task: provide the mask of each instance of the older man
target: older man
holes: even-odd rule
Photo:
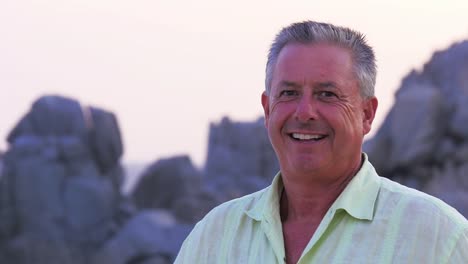
[[[362,34],[349,29],[328,24],[307,21],[284,28],[277,36],[271,47],[266,68],[266,89],[261,99],[264,110],[266,128],[280,164],[280,171],[268,188],[247,196],[225,203],[211,211],[194,229],[184,243],[175,263],[468,263],[468,221],[455,210],[438,199],[378,176],[362,150],[363,137],[370,131],[378,103],[374,95],[376,72],[375,58],[371,47],[367,45]]]

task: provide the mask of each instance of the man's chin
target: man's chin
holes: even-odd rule
[[[297,174],[302,174],[306,175],[316,173],[318,172],[325,167],[326,162],[323,159],[323,157],[316,156],[312,157],[308,156],[309,157],[298,156],[288,162],[289,166],[288,164],[286,171],[288,171]]]

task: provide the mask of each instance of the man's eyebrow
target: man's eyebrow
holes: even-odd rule
[[[328,82],[321,82],[314,85],[314,87],[319,88],[327,88],[338,89],[338,85],[334,82],[330,81]]]
[[[285,80],[283,80],[279,83],[279,87],[286,88],[296,88],[300,87],[300,85],[294,82]]]

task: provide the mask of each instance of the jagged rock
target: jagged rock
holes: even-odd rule
[[[387,161],[391,154],[392,137],[391,139],[390,132],[391,128],[394,114],[394,108],[392,108],[383,122],[381,126],[373,138],[364,142],[363,146],[363,150],[369,155],[369,159],[372,163],[374,167],[378,168],[378,172],[383,175],[387,175],[391,173],[396,167],[391,163]]]
[[[433,151],[433,157],[436,163],[441,164],[446,160],[451,160],[456,158],[454,158],[458,150],[457,151],[458,148],[456,142],[453,138],[446,136],[445,136],[438,142],[438,146],[436,148],[437,151]]]
[[[434,195],[440,197],[463,213],[468,217],[468,187],[465,183],[467,178],[468,148],[468,40],[452,45],[448,50],[436,52],[421,72],[412,71],[403,81],[401,86],[397,93],[395,104],[376,135],[364,144],[364,150],[369,154],[369,158],[380,174]]]
[[[454,114],[453,114],[451,119],[449,128],[451,133],[455,138],[460,139],[467,139],[468,137],[468,112],[466,108],[468,105],[468,94],[465,94],[465,96],[460,96],[457,101]],[[468,71],[465,73],[468,74]]]
[[[384,172],[390,170],[408,166],[411,164],[420,164],[434,161],[433,153],[438,144],[435,138],[441,138],[446,130],[446,125],[445,118],[446,108],[442,97],[439,90],[426,80],[423,80],[413,71],[403,82],[401,89],[397,93],[396,100],[394,105],[384,124],[375,137],[376,140],[371,140],[364,145],[365,149],[373,155],[369,159]]]
[[[275,155],[269,141],[262,118],[254,122],[232,122],[227,118],[223,118],[220,124],[211,124],[208,156],[203,175],[192,164],[189,158],[185,156],[157,161],[144,172],[132,194],[137,205],[141,208],[165,208],[172,211],[179,221],[187,223],[194,223],[200,220],[207,212],[220,203],[261,189],[267,186],[278,170],[278,166]]]
[[[89,255],[107,241],[118,229],[118,224],[128,220],[122,219],[123,199],[120,193],[121,184],[123,179],[123,171],[119,163],[119,159],[122,153],[122,145],[116,119],[111,113],[95,108],[91,108],[89,117],[85,115],[79,103],[75,100],[58,96],[46,96],[37,100],[29,111],[8,135],[9,148],[3,160],[4,166],[0,180],[0,249],[2,260],[8,263],[88,263]]]
[[[154,163],[144,172],[132,193],[133,200],[140,209],[159,209],[163,208],[171,211],[176,217],[178,221],[186,223],[195,223],[198,221],[215,206],[224,201],[219,195],[217,191],[213,191],[202,186],[203,177],[201,173],[193,164],[188,156],[180,156],[161,160]]]
[[[468,211],[468,180],[467,176],[468,170],[468,163],[458,165],[454,162],[448,160],[431,179],[425,186],[424,191],[440,198],[458,209],[462,214],[467,215]]]
[[[33,103],[31,111],[25,115],[13,130],[9,134],[7,138],[9,143],[13,143],[16,138],[29,135],[45,137],[50,136],[75,136],[79,138],[83,138],[86,135],[87,131],[86,125],[80,104],[75,100],[59,96],[43,96]]]
[[[176,220],[171,218],[171,214],[160,210],[146,210],[141,212],[129,221],[127,225],[94,256],[92,262],[94,264],[115,264],[138,263],[173,263],[180,247],[183,241],[190,231],[192,226],[176,224]]]
[[[118,208],[119,196],[116,192],[111,182],[104,178],[92,177],[92,175],[97,175],[96,173],[82,174],[78,177],[70,177],[65,183],[63,187],[62,197],[65,210],[65,223],[67,223],[67,236],[68,240],[83,247],[92,249],[102,244],[112,235],[116,228],[113,218]],[[96,168],[89,168],[90,170]]]
[[[179,221],[186,223],[195,223],[202,219],[210,210],[222,202],[226,201],[225,195],[221,195],[218,190],[210,189],[206,187],[202,187],[198,192],[192,195],[185,195],[177,198],[174,202],[171,208],[172,213],[176,216]]]
[[[89,109],[92,121],[92,125],[88,133],[88,137],[93,156],[96,161],[101,173],[106,173],[115,167],[123,153],[123,147],[121,139],[120,131],[118,126],[116,117],[111,113],[98,108],[90,107]]]
[[[464,141],[461,143],[459,143],[457,147],[453,156],[453,160],[458,164],[467,162],[468,160],[468,141]]]
[[[263,179],[261,184],[254,184],[255,191],[265,187],[279,170],[279,166],[274,152],[269,141],[267,133],[264,124],[264,119],[260,118],[255,122],[232,122],[229,118],[225,117],[217,124],[211,124],[210,127],[207,159],[205,167],[206,178],[213,182],[217,182],[221,185],[233,187],[237,184],[247,188],[247,186],[241,182],[250,181],[247,179]],[[240,193],[243,194],[252,190],[247,190]],[[259,183],[261,180],[252,180]]]
[[[161,160],[154,163],[144,172],[132,193],[135,204],[140,208],[163,208],[168,209],[172,208],[179,198],[187,196],[191,197],[200,190],[201,172],[197,170],[188,156],[180,156]]]
[[[412,164],[419,164],[428,161],[432,161],[431,158],[437,144],[436,138],[440,138],[443,134],[445,127],[443,126],[444,122],[444,105],[439,90],[433,87],[429,84],[411,83],[411,89],[405,89],[398,93],[394,107],[392,125],[390,129],[390,136],[392,140],[391,150],[388,162],[392,163],[396,167],[406,167]]]
[[[423,79],[430,80],[432,84],[440,89],[445,98],[451,106],[455,106],[457,103],[460,96],[466,97],[468,93],[468,69],[467,65],[468,59],[468,42],[467,40],[451,45],[448,49],[435,52],[429,62],[425,64],[422,72],[421,73]]]
[[[52,263],[69,264],[78,264],[81,257],[79,256],[74,257],[68,247],[58,241],[52,241],[37,235],[29,234],[20,235],[9,241],[8,245],[4,248],[4,252],[0,257],[2,263],[23,264],[48,264]]]
[[[64,223],[64,208],[61,202],[62,198],[61,188],[66,180],[65,167],[56,162],[59,154],[55,151],[55,141],[32,136],[23,136],[18,141],[18,145],[13,147],[6,153],[5,160],[5,169],[2,177],[1,188],[2,197],[0,211],[2,214],[0,221],[0,229],[4,232],[6,237],[14,236],[13,229],[20,233],[41,233],[46,239],[55,240],[60,240],[64,238],[64,234],[62,229],[57,227],[57,224]]]

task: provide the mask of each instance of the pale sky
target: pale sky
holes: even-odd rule
[[[374,129],[375,133],[393,102],[393,96],[402,78],[413,68],[420,69],[435,50],[445,49],[455,41],[468,39],[468,0],[329,1],[306,0],[301,1],[245,0],[232,1],[210,0],[185,1],[173,0],[0,0],[0,150],[8,148],[5,139],[8,133],[39,96],[46,94],[60,94],[80,100],[81,104],[98,106],[114,112],[118,118],[125,146],[124,162],[151,162],[161,158],[182,154],[189,154],[197,165],[202,165],[206,156],[209,122],[217,122],[225,115],[236,121],[253,121],[262,114],[260,95],[264,88],[264,67],[270,42],[281,28],[293,22],[310,19],[349,27],[363,32],[375,50],[379,67],[376,90],[380,103]]]

